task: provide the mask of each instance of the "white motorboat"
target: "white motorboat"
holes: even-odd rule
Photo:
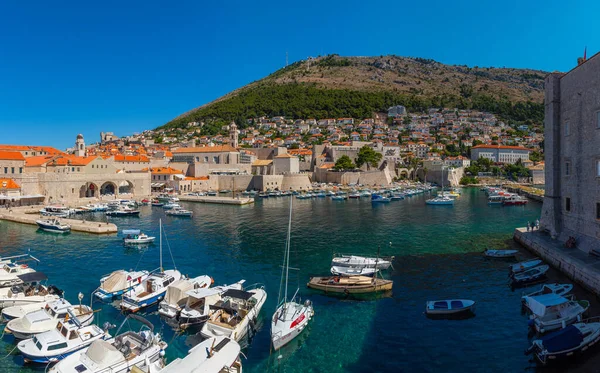
[[[12,263],[5,263],[0,270],[0,287],[7,287],[19,284],[23,281],[17,276],[35,272],[37,272],[26,264]]]
[[[180,329],[185,329],[202,324],[207,320],[210,313],[210,306],[215,304],[222,299],[222,294],[229,289],[239,290],[243,290],[243,284],[246,280],[241,280],[233,284],[209,288],[195,289],[187,291],[186,295],[188,296],[187,302],[180,312],[178,321]]]
[[[41,230],[52,233],[66,233],[70,232],[71,228],[70,224],[61,223],[56,217],[51,219],[46,219],[36,220],[36,223]]]
[[[560,284],[557,283],[553,284],[544,284],[540,290],[527,294],[522,297],[522,304],[526,307],[525,299],[528,297],[533,297],[546,294],[555,294],[560,296],[564,296],[570,293],[573,288],[573,284]]]
[[[42,215],[47,216],[52,216],[57,217],[66,218],[73,214],[74,210],[64,206],[54,205],[56,206],[47,206],[42,209],[39,211]]]
[[[518,250],[495,250],[489,249],[485,251],[484,250],[484,255],[489,258],[499,258],[497,259],[513,258],[518,254]]]
[[[190,290],[199,289],[207,289],[212,285],[213,280],[210,276],[204,275],[189,279],[185,278],[176,281],[169,286],[166,292],[164,299],[160,302],[158,311],[160,315],[170,318],[174,318],[178,316],[183,306],[184,307],[188,300],[187,292]]]
[[[581,321],[582,315],[586,312],[589,307],[589,302],[584,300],[581,301],[571,300],[556,294],[546,294],[537,296],[525,298],[526,306],[532,313],[532,325],[538,333],[544,333],[562,328],[575,322]]]
[[[117,270],[108,275],[104,276],[100,279],[100,287],[93,293],[96,297],[104,301],[111,301],[116,297],[120,296],[135,286],[139,284],[149,276],[149,271],[133,271]]]
[[[171,203],[164,204],[162,207],[166,210],[173,209],[177,209],[182,207],[177,203],[173,202],[169,202]]]
[[[23,317],[27,314],[35,311],[44,309],[48,303],[32,303],[28,304],[19,306],[14,306],[3,308],[1,313],[2,317],[2,321],[7,321]]]
[[[63,292],[54,285],[45,286],[40,283],[48,278],[41,272],[33,272],[17,276],[22,282],[22,284],[15,285],[9,288],[0,288],[0,309],[8,307],[25,305],[33,303],[41,303],[43,304],[57,300],[62,296]]]
[[[549,265],[540,265],[542,266],[535,267],[531,269],[515,274],[511,277],[513,286],[517,286],[539,281],[545,278],[546,273],[549,269]]]
[[[51,368],[48,372],[57,373],[126,373],[135,371],[135,367],[144,373],[151,366],[159,366],[168,344],[160,338],[160,334],[154,334],[154,326],[145,319],[135,315],[130,315],[123,322],[117,331],[114,339],[107,341],[101,339],[94,341],[90,346],[68,356]],[[120,334],[120,330],[130,318],[142,323],[142,327],[138,332],[130,331]]]
[[[140,211],[136,209],[132,208],[128,206],[119,206],[114,210],[110,210],[105,213],[108,216],[120,217],[127,216],[138,216],[140,213]]]
[[[162,221],[159,221],[160,227],[160,242],[159,249],[160,265],[158,270],[153,272],[139,284],[135,286],[124,294],[120,306],[123,311],[135,312],[158,303],[163,299],[168,287],[172,285],[176,281],[181,279],[182,275],[177,269],[171,270],[163,270],[162,259]]]
[[[352,255],[336,254],[332,260],[331,266],[342,267],[365,268],[377,268],[381,270],[386,270],[391,266],[393,258],[379,258],[367,257]]]
[[[123,240],[126,245],[140,245],[153,243],[155,241],[155,237],[151,236],[149,236],[143,233],[138,233],[140,234],[129,235],[125,236]]]
[[[333,275],[340,276],[372,276],[379,270],[375,268],[360,267],[336,266],[332,266],[330,270]]]
[[[257,286],[246,291],[230,289],[226,290],[221,296],[223,298],[210,307],[209,317],[201,329],[200,334],[205,338],[224,336],[239,341],[247,335],[250,328],[254,328],[255,321],[266,300],[267,296],[263,286]]]
[[[426,315],[454,315],[468,313],[474,313],[475,307],[476,302],[472,300],[456,299],[450,300],[426,301]]]
[[[290,210],[287,236],[282,269],[279,295],[278,306],[271,320],[271,339],[273,347],[276,351],[291,341],[301,333],[306,327],[314,315],[314,311],[311,300],[307,300],[303,303],[296,301],[296,296],[299,290],[299,287],[288,302],[288,288],[291,236],[293,199],[290,199]],[[285,291],[281,294],[282,286]]]
[[[96,340],[105,340],[111,338],[107,331],[95,325],[89,325],[85,326],[81,324],[75,314],[70,310],[68,310],[69,316],[68,320],[63,321],[59,321],[55,328],[46,332],[34,335],[32,339],[28,339],[20,342],[17,346],[18,350],[23,356],[25,362],[30,362],[43,364],[54,363],[77,351],[87,347]]]
[[[85,206],[89,211],[94,212],[104,212],[108,210],[108,205],[106,204],[89,204]]]
[[[165,213],[166,215],[173,216],[189,217],[193,216],[193,212],[191,210],[187,210],[182,208],[172,208],[174,209],[167,210]]]
[[[581,322],[570,325],[563,329],[533,341],[531,347],[525,352],[528,354],[533,352],[540,363],[544,365],[550,362],[577,356],[577,354],[584,352],[600,340],[600,322]]]
[[[176,359],[170,363],[158,373],[242,373],[242,366],[240,358],[241,348],[239,344],[235,341],[225,337],[208,338],[191,349],[186,357]]]
[[[542,264],[542,260],[538,259],[534,259],[526,261],[515,264],[510,265],[509,267],[510,273],[515,274],[515,273],[519,273],[524,271],[538,266]]]
[[[454,205],[455,200],[452,198],[445,196],[439,196],[426,200],[426,204],[431,205]]]
[[[84,305],[76,306],[72,306],[69,302],[64,299],[60,299],[46,305],[45,309],[27,313],[24,317],[10,320],[7,324],[5,331],[12,333],[16,339],[25,339],[29,338],[33,335],[54,329],[58,323],[66,318],[70,309],[77,318],[82,325],[87,325],[91,324],[94,318],[93,310],[89,307]]]

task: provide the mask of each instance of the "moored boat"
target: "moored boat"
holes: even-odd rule
[[[331,266],[343,267],[366,268],[376,268],[384,270],[388,269],[391,265],[394,257],[379,258],[373,257],[366,257],[355,255],[335,254],[334,258],[332,259]]]
[[[531,325],[539,333],[544,333],[566,327],[568,325],[581,320],[582,316],[589,308],[589,301],[578,301],[560,296],[556,294],[545,294],[537,296],[525,298],[526,307],[532,312],[532,320]]]
[[[171,216],[189,217],[193,216],[193,212],[191,210],[187,210],[182,208],[174,208],[166,211],[165,214]]]
[[[426,200],[426,204],[431,205],[454,205],[454,199],[444,196],[439,196]]]
[[[147,244],[151,243],[155,241],[155,237],[146,235],[147,234],[141,233],[138,229],[138,232],[136,233],[126,235],[123,240],[126,245],[140,245]]]
[[[570,293],[573,288],[573,284],[561,284],[555,283],[553,284],[544,284],[540,290],[527,294],[522,297],[522,302],[524,306],[526,306],[525,299],[527,297],[533,297],[546,294],[556,294],[560,296],[564,296]]]
[[[497,250],[489,249],[485,251],[484,250],[484,255],[489,258],[503,259],[510,258],[514,258],[518,254],[518,250]]]
[[[187,292],[194,289],[207,289],[212,285],[213,280],[210,276],[204,275],[189,279],[185,278],[177,281],[170,285],[167,290],[164,299],[160,302],[158,312],[160,315],[170,318],[174,318],[178,316],[182,308],[187,303],[189,296]]]
[[[41,303],[43,304],[57,300],[62,296],[63,292],[55,286],[51,285],[47,286],[41,284],[41,282],[47,280],[46,274],[39,272],[33,272],[17,276],[23,283],[11,286],[10,288],[0,288],[0,308],[3,308],[15,306],[21,306],[34,303]]]
[[[183,358],[176,359],[170,363],[158,373],[242,373],[242,366],[240,358],[241,348],[236,341],[226,337],[220,336],[218,337],[212,337],[205,340],[188,351],[188,355]]]
[[[72,227],[68,224],[61,223],[58,219],[54,218],[52,219],[44,219],[36,220],[36,223],[40,229],[47,232],[56,233],[69,233]]]
[[[358,276],[341,277],[339,276],[331,276],[329,277],[311,277],[307,285],[310,288],[328,293],[351,294],[364,294],[378,292],[382,292],[392,290],[393,281],[374,277]]]
[[[516,205],[524,205],[528,203],[528,202],[527,198],[517,195],[512,195],[508,197],[505,197],[503,201],[503,205],[507,206]]]
[[[388,203],[392,200],[390,198],[382,196],[383,195],[377,194],[372,194],[371,197],[371,202],[374,203]]]
[[[120,217],[125,216],[138,216],[140,213],[140,211],[136,209],[132,208],[128,206],[123,206],[125,207],[119,207],[118,209],[107,211],[106,214],[108,216]]]
[[[447,300],[426,301],[426,315],[455,315],[469,313],[474,313],[475,307],[476,302],[472,300],[458,299],[453,299]]]
[[[117,270],[108,275],[104,276],[100,279],[100,287],[94,292],[94,296],[104,301],[110,301],[128,291],[135,286],[139,284],[149,276],[149,271],[133,271]]]
[[[340,276],[372,276],[379,270],[372,267],[360,267],[338,266],[332,266],[330,271],[333,275]]]
[[[526,261],[515,264],[510,265],[509,268],[511,274],[519,273],[529,269],[533,268],[542,264],[542,260],[538,259],[534,259]]]
[[[534,340],[531,346],[525,353],[534,353],[536,358],[541,364],[545,365],[550,362],[566,358],[573,357],[577,354],[584,352],[597,343],[600,339],[600,322],[579,322],[543,337]]]
[[[546,273],[549,269],[549,265],[540,265],[542,266],[535,267],[531,269],[515,274],[511,277],[513,286],[517,286],[539,281],[545,278]]]

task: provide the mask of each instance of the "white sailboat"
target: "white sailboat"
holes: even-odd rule
[[[312,302],[308,300],[303,304],[294,302],[299,289],[297,288],[295,294],[288,303],[289,260],[292,213],[292,204],[293,199],[290,199],[290,210],[287,237],[283,262],[278,307],[272,318],[271,329],[271,339],[274,349],[278,350],[292,340],[302,332],[314,315]],[[283,298],[281,298],[281,290],[284,286],[284,291]],[[284,283],[284,274],[285,276],[285,286]]]

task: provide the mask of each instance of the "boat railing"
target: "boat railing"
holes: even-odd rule
[[[258,289],[265,289],[265,285],[262,283],[256,283],[246,286],[244,286],[244,291],[248,291]]]

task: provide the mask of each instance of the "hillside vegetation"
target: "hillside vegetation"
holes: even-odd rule
[[[541,123],[543,119],[543,88],[545,72],[535,70],[503,68],[487,68],[445,65],[431,60],[393,56],[375,57],[343,57],[332,55],[309,60],[300,61],[277,71],[263,79],[236,90],[210,103],[185,113],[166,124],[162,128],[173,128],[182,127],[192,121],[204,121],[214,124],[225,123],[233,120],[243,126],[250,117],[283,115],[289,118],[329,118],[348,117],[361,118],[370,117],[373,112],[386,111],[389,106],[402,104],[410,111],[423,111],[430,107],[443,107],[470,108],[492,112],[507,120],[523,122]]]

